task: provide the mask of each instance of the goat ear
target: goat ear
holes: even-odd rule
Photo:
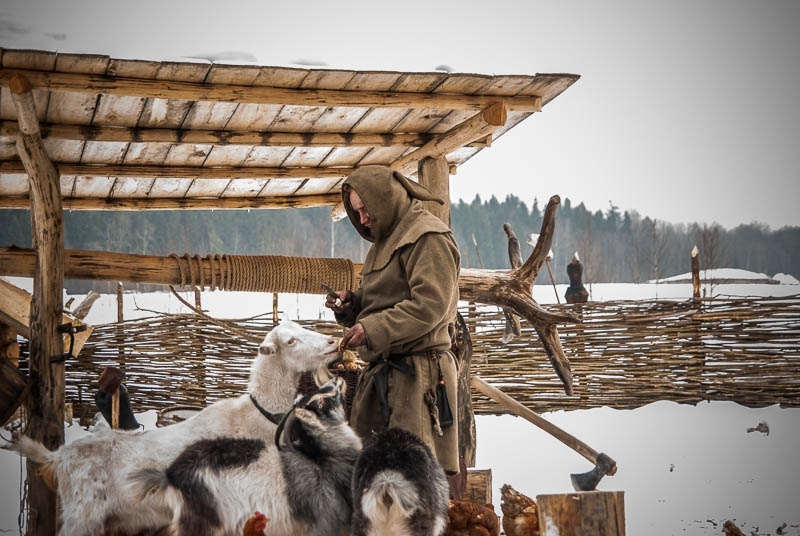
[[[277,352],[277,348],[275,344],[271,342],[263,342],[259,348],[259,354],[263,356],[269,356],[274,354]]]

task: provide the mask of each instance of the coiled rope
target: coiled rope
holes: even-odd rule
[[[181,256],[173,253],[168,256],[174,259],[180,273],[180,290],[198,287],[202,289],[259,292],[305,293],[318,294],[324,293],[321,287],[322,283],[341,290],[353,289],[355,285],[355,270],[353,262],[348,259],[277,256],[260,256],[215,254],[202,257],[198,254],[185,253]]]

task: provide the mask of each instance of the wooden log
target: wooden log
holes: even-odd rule
[[[430,200],[423,202],[424,207],[438,217],[450,227],[450,203],[446,202],[450,199],[449,176],[449,167],[444,157],[427,157],[419,161],[418,170],[419,183],[430,191],[436,196],[446,201],[443,206]]]
[[[325,132],[307,133],[271,131],[234,131],[222,130],[155,128],[112,126],[100,126],[94,125],[90,128],[80,125],[69,125],[43,122],[40,126],[42,138],[73,140],[133,143],[210,144],[221,146],[238,145],[263,145],[285,147],[330,147],[339,146],[362,147],[420,147],[432,139],[432,135],[427,133],[353,133]],[[0,136],[16,137],[20,131],[17,122],[9,120],[0,120]],[[485,147],[486,143],[475,142],[469,146]]]
[[[469,469],[467,476],[467,482],[463,499],[480,505],[493,504],[492,499],[492,473],[491,469]]]
[[[247,85],[195,83],[170,80],[158,80],[108,76],[0,68],[0,85],[8,85],[14,76],[25,76],[34,87],[43,89],[142,97],[158,99],[178,99],[196,101],[223,101],[231,103],[248,103],[305,106],[334,106],[368,108],[375,107],[392,108],[451,109],[481,111],[501,99],[508,110],[523,112],[539,112],[542,107],[542,97],[534,95],[499,96],[465,95],[444,92],[433,93],[363,90],[350,89],[336,90],[293,88]]]
[[[580,536],[584,535],[601,536],[625,536],[624,492],[614,492],[592,491],[562,494],[537,495],[536,499],[538,510],[540,530],[542,534],[558,534],[562,536]]]
[[[52,359],[63,354],[62,335],[57,331],[62,318],[62,299],[64,276],[64,229],[60,190],[60,177],[50,161],[41,139],[30,83],[24,78],[17,76],[11,79],[10,87],[20,127],[20,134],[17,140],[17,150],[28,174],[30,186],[32,235],[36,258],[30,316],[30,367],[31,395],[29,399],[29,420],[27,434],[53,451],[64,443],[64,361],[53,363]],[[57,530],[57,496],[38,474],[36,464],[28,460],[27,465],[29,495],[28,534],[53,535]]]
[[[15,366],[19,367],[19,359],[20,351],[19,344],[17,341],[17,330],[6,324],[0,323],[0,356],[3,356],[9,359]]]
[[[264,269],[264,265],[271,266],[289,265],[293,269],[279,275],[267,273],[263,280],[255,281],[260,285],[268,281],[276,281],[275,288],[268,288],[263,292],[324,293],[318,282],[307,278],[291,278],[292,270],[299,268],[325,270],[329,285],[341,284],[341,288],[350,288],[352,278],[358,276],[359,267],[343,259],[328,259],[280,256],[226,256],[232,265],[221,265],[220,260],[211,257],[189,256],[159,256],[80,250],[67,250],[64,254],[63,270],[67,279],[84,279],[172,285],[181,288],[187,285],[222,286],[221,275],[228,281],[227,290],[256,290],[236,287],[236,279],[244,280],[244,274],[235,270],[234,264],[245,266],[251,270]],[[0,275],[30,277],[34,270],[36,259],[34,250],[14,247],[0,248]]]
[[[63,208],[71,210],[116,210],[120,211],[133,210],[181,210],[185,209],[206,210],[274,209],[304,208],[334,206],[342,200],[339,193],[288,197],[282,196],[213,198],[172,198],[72,198],[68,197],[63,199]],[[29,209],[30,201],[27,196],[0,197],[0,209]],[[4,166],[0,163],[0,173]],[[230,180],[236,180],[235,176]]]
[[[482,111],[456,126],[417,149],[400,157],[391,164],[392,168],[407,174],[413,171],[417,164],[427,157],[442,158],[449,153],[474,141],[491,135],[496,129],[505,124],[507,116],[506,109],[501,102],[495,102]]]

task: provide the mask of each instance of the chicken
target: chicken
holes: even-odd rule
[[[744,536],[743,532],[739,528],[732,520],[726,520],[723,525],[723,533],[727,536]]]
[[[265,529],[269,519],[263,513],[256,511],[252,517],[247,520],[243,529],[243,536],[265,536]]]
[[[500,522],[492,504],[488,504],[484,506],[467,501],[451,500],[449,504],[448,517],[448,523],[443,536],[498,536],[500,532]]]
[[[506,536],[540,536],[538,517],[538,511],[537,506],[534,500],[516,491],[510,485],[506,484],[501,487],[501,508],[503,515],[502,522],[502,526]]]

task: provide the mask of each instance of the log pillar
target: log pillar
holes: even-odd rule
[[[26,434],[53,450],[64,444],[64,361],[52,362],[53,357],[63,356],[63,339],[57,328],[62,321],[64,268],[64,230],[59,175],[51,162],[42,142],[30,83],[26,78],[16,75],[10,81],[10,88],[16,109],[20,130],[16,147],[29,178],[32,238],[36,259],[30,315],[30,367],[31,393],[29,400],[29,421]],[[37,473],[37,466],[29,460],[27,466],[29,493],[28,535],[54,535],[57,531],[57,494],[48,488],[44,481]]]
[[[604,536],[625,536],[624,492],[589,491],[563,494],[537,495],[536,500],[538,509],[539,529],[541,534],[558,534],[562,536],[579,536],[583,535]]]
[[[425,208],[437,216],[449,226],[450,224],[450,201],[449,178],[449,166],[445,157],[426,157],[419,162],[418,169],[419,184],[431,191],[436,196],[444,200],[444,206],[432,201],[427,201],[423,202]]]

